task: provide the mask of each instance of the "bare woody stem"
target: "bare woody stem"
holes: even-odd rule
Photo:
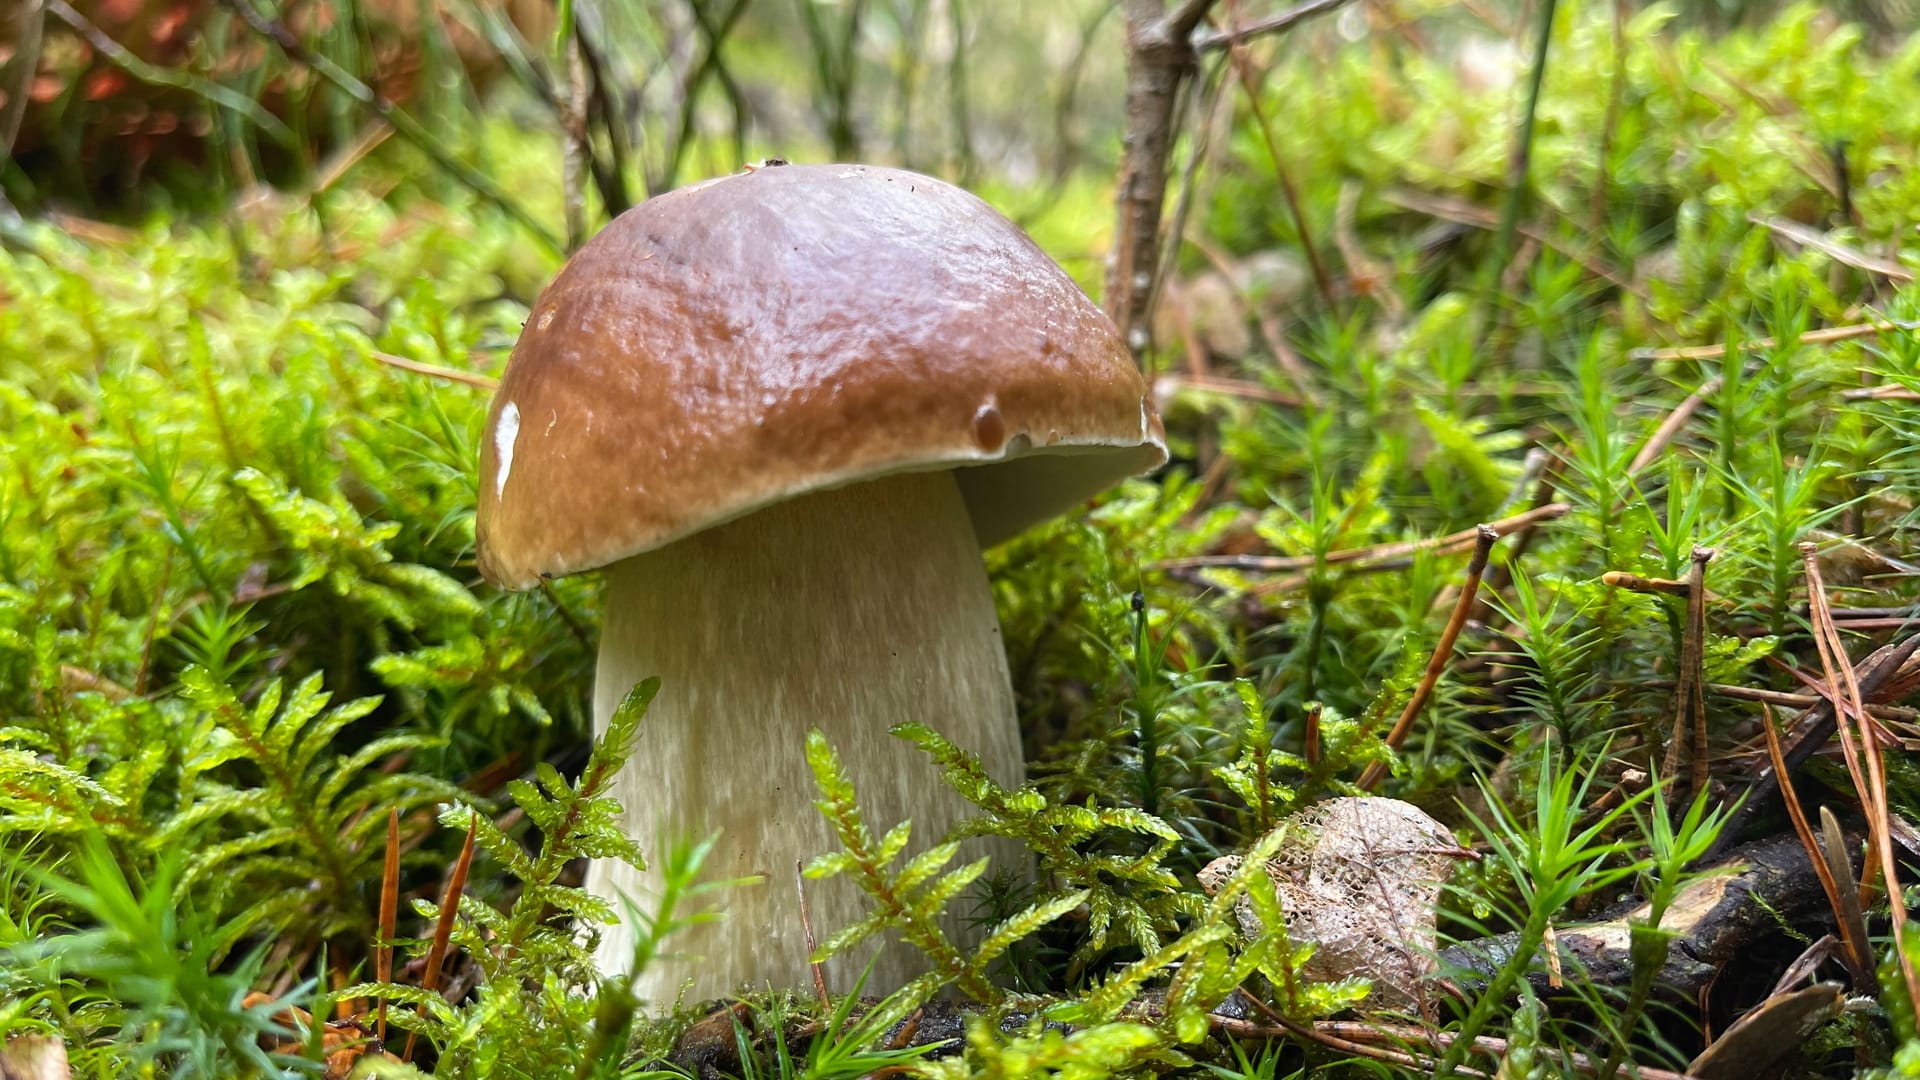
[[[1104,294],[1108,313],[1122,330],[1129,347],[1139,357],[1149,344],[1148,326],[1168,166],[1174,135],[1174,121],[1180,89],[1197,70],[1198,58],[1189,38],[1211,7],[1211,0],[1186,0],[1170,15],[1161,0],[1124,0],[1128,52],[1124,149],[1116,192],[1117,220],[1114,248],[1108,264]]]
[[[1403,745],[1420,713],[1432,695],[1452,653],[1455,644],[1476,603],[1480,584],[1488,564],[1492,549],[1501,535],[1489,525],[1481,525],[1477,530],[1476,544],[1455,608],[1428,663],[1424,676],[1386,738],[1387,746],[1396,749]],[[1364,790],[1374,789],[1385,776],[1386,767],[1377,762],[1368,766],[1359,779],[1358,786]]]

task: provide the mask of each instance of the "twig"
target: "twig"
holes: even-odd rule
[[[220,0],[257,33],[275,42],[288,59],[314,72],[371,111],[472,190],[498,206],[554,254],[564,253],[560,241],[527,211],[512,200],[491,178],[457,157],[410,114],[323,55],[310,51],[293,31],[277,19],[259,12],[250,0]]]
[[[455,382],[491,392],[499,386],[498,380],[488,376],[453,368],[408,359],[378,350],[369,350],[370,358],[389,366],[419,374]]]
[[[298,142],[291,129],[249,97],[217,83],[198,78],[185,70],[149,64],[107,35],[64,0],[45,0],[46,9],[82,35],[94,50],[139,81],[178,89],[242,115],[282,145],[291,148]]]
[[[1290,1037],[1316,1043],[1346,1053],[1404,1067],[1422,1073],[1432,1074],[1437,1066],[1437,1062],[1401,1051],[1349,1041],[1336,1035],[1320,1032],[1318,1023],[1309,1027],[1287,1019],[1268,1025],[1213,1014],[1208,1018],[1215,1029],[1238,1038],[1276,1039]],[[1453,1075],[1491,1080],[1489,1073],[1469,1068],[1458,1068]]]
[[[437,989],[439,978],[473,857],[477,830],[477,810],[470,810],[470,826],[460,854],[449,877],[446,892],[440,908],[421,983],[422,987],[430,991]],[[417,1035],[417,1031],[410,1031],[401,1058],[410,1062]],[[424,1018],[426,1010],[423,1002],[416,1011]]]
[[[1832,700],[1820,700],[1796,720],[1791,741],[1784,752],[1788,773],[1782,774],[1769,766],[1756,773],[1748,786],[1745,796],[1730,813],[1718,840],[1694,865],[1706,865],[1736,844],[1745,827],[1778,791],[1783,778],[1798,770],[1827,740],[1834,730],[1835,714]],[[1878,695],[1884,688],[1901,686],[1907,681],[1901,677],[1906,664],[1920,651],[1920,633],[1877,649],[1858,665],[1860,690],[1864,696]]]
[[[604,164],[588,145],[588,161],[603,203],[603,211],[609,218],[618,216],[631,206],[626,177],[628,139],[618,107],[607,62],[584,29],[577,24],[575,42],[587,69],[589,92],[587,116],[589,123],[597,120],[606,135],[609,149],[608,159]],[[575,0],[576,6],[585,10],[585,0]]]
[[[1444,220],[1485,230],[1497,230],[1499,223],[1497,217],[1484,209],[1462,200],[1423,192],[1400,190],[1381,193],[1381,198],[1405,209]],[[1645,299],[1648,294],[1644,288],[1606,265],[1593,255],[1572,246],[1551,232],[1538,226],[1522,222],[1515,227],[1518,234],[1564,256],[1596,277],[1628,293]]]
[[[1538,12],[1539,26],[1532,62],[1524,112],[1510,152],[1506,179],[1508,190],[1496,233],[1495,257],[1489,266],[1493,273],[1504,270],[1512,250],[1514,237],[1528,189],[1532,140],[1550,48],[1552,30],[1557,8],[1557,0],[1544,0]]]
[[[1690,792],[1704,792],[1708,781],[1708,751],[1704,697],[1705,599],[1704,575],[1706,566],[1716,553],[1712,548],[1695,547],[1691,555],[1691,563],[1686,583],[1686,612],[1674,705],[1673,727],[1661,771],[1663,778],[1677,777],[1682,757],[1691,758]],[[1678,795],[1669,789],[1671,798]]]
[[[1281,152],[1270,121],[1260,98],[1260,90],[1244,45],[1232,41],[1227,50],[1228,58],[1241,85],[1281,191],[1323,304],[1331,311],[1336,305],[1332,284],[1313,239],[1297,189]]]
[[[1666,595],[1684,599],[1692,596],[1695,590],[1691,579],[1649,578],[1629,572],[1610,571],[1602,574],[1599,580],[1606,586],[1644,594]]]
[[[1194,47],[1201,52],[1217,51],[1232,45],[1238,45],[1262,35],[1287,31],[1297,24],[1313,17],[1335,11],[1347,4],[1350,0],[1308,0],[1294,7],[1244,24],[1237,24],[1221,30],[1202,33],[1194,40]]]
[[[1815,705],[1824,700],[1821,696],[1734,685],[1707,683],[1704,688],[1709,692],[1732,699],[1750,701],[1768,705],[1804,709]],[[1868,714],[1880,719],[1909,722],[1920,720],[1920,710],[1892,705],[1867,704]],[[1665,684],[1657,682],[1646,684],[1651,688],[1659,688]]]
[[[1149,286],[1148,310],[1149,326],[1163,294],[1165,285],[1175,269],[1182,246],[1187,218],[1195,196],[1200,168],[1207,157],[1211,133],[1217,125],[1214,119],[1216,111],[1222,103],[1230,103],[1230,97],[1223,92],[1223,80],[1217,70],[1208,77],[1197,80],[1205,86],[1202,92],[1185,94],[1190,100],[1193,134],[1189,140],[1189,150],[1171,215],[1165,230],[1167,240]],[[1189,348],[1197,344],[1189,332]]]
[[[1899,282],[1908,282],[1914,279],[1914,272],[1902,264],[1866,253],[1832,240],[1822,233],[1787,219],[1763,215],[1756,212],[1748,214],[1748,221],[1766,228],[1775,234],[1816,250],[1840,263]]]
[[[831,1013],[831,1002],[821,963],[812,958],[817,944],[811,922],[805,887],[804,867],[800,860],[795,860],[795,881],[799,904],[799,914],[810,965],[811,976],[818,1001],[823,1013]]]
[[[1493,532],[1497,538],[1542,521],[1560,518],[1571,510],[1567,503],[1549,503],[1512,516],[1452,534],[1416,541],[1397,542],[1332,552],[1320,559],[1310,556],[1199,555],[1163,560],[1152,564],[1154,569],[1219,568],[1259,572],[1279,572],[1311,569],[1318,565],[1371,564],[1409,556],[1428,550],[1443,550],[1474,543],[1484,530]]]
[[[1637,475],[1656,460],[1686,426],[1708,398],[1719,392],[1723,380],[1717,376],[1707,380],[1678,404],[1647,440],[1628,467],[1627,474],[1630,478]]]
[[[1869,323],[1815,329],[1800,334],[1795,341],[1801,345],[1832,343],[1889,331],[1920,331],[1920,320],[1880,320]],[[1630,352],[1629,358],[1640,361],[1696,360],[1717,358],[1726,355],[1729,346],[1723,344],[1655,349],[1637,349]],[[1769,349],[1776,347],[1776,339],[1769,337],[1744,341],[1739,347],[1746,350]]]
[[[0,161],[9,160],[30,99],[29,90],[36,76],[43,42],[44,19],[40,0],[28,0],[13,13],[14,27],[0,26],[11,40],[12,52],[7,61],[0,64],[0,73],[10,68],[15,72],[10,84],[0,85],[0,92],[5,94],[4,102],[0,102]],[[0,192],[0,213],[11,211],[4,194]]]
[[[738,99],[739,90],[725,66],[722,54],[724,42],[745,12],[749,0],[733,0],[718,20],[712,18],[704,2],[695,2],[688,4],[699,30],[706,39],[706,48],[699,62],[682,81],[679,119],[664,170],[649,186],[650,192],[657,192],[674,184],[691,142],[698,94],[709,76],[718,78],[729,98],[735,102],[736,114],[742,106]],[[802,11],[812,12],[809,4]]]
[[[1920,1019],[1920,977],[1904,941],[1908,919],[1892,844],[1885,768],[1878,740],[1872,736],[1873,720],[1866,714],[1860,680],[1844,652],[1844,645],[1826,603],[1824,582],[1818,565],[1817,546],[1811,542],[1800,545],[1807,578],[1815,642],[1829,683],[1841,706],[1835,709],[1837,731],[1841,737],[1846,763],[1866,816],[1869,847],[1878,858],[1890,908],[1895,955],[1908,995],[1909,1006]],[[1865,758],[1865,779],[1856,756]],[[1849,721],[1859,724],[1857,741]]]
[[[553,587],[551,581],[542,579],[538,585],[538,589],[559,615],[571,634],[584,650],[590,653],[596,650],[595,640],[589,628],[567,607]]]
[[[1300,398],[1268,388],[1252,381],[1224,376],[1168,373],[1158,376],[1154,381],[1155,396],[1163,401],[1177,391],[1184,389],[1200,392],[1218,394],[1298,408],[1306,404]]]
[[[1409,1026],[1332,1020],[1314,1021],[1314,1029],[1345,1036],[1352,1042],[1365,1043],[1389,1040],[1398,1043],[1424,1043],[1437,1049],[1450,1048],[1458,1038],[1453,1034]],[[1507,1040],[1489,1036],[1476,1036],[1471,1043],[1473,1051],[1494,1058],[1503,1058],[1511,1047]],[[1647,1080],[1686,1080],[1685,1074],[1635,1064],[1632,1068],[1632,1074]],[[1563,1060],[1571,1068],[1582,1073],[1596,1073],[1601,1069],[1589,1056],[1576,1052],[1568,1052]]]
[[[381,983],[390,983],[392,976],[393,942],[397,927],[398,882],[400,849],[398,807],[390,809],[388,823],[379,912],[378,938],[375,953],[375,980]],[[384,1043],[386,1037],[388,1001],[383,994],[378,1009],[376,1038]]]
[[[1428,663],[1425,674],[1386,738],[1387,747],[1398,749],[1404,742],[1418,716],[1431,696],[1451,656],[1452,650],[1474,607],[1480,583],[1499,533],[1490,524],[1478,527],[1474,553],[1468,565],[1464,582],[1454,610]],[[1357,783],[1361,789],[1370,790],[1378,785],[1387,770],[1381,762],[1373,762],[1362,774]]]
[[[1128,52],[1125,103],[1124,148],[1116,190],[1117,227],[1105,283],[1105,305],[1138,360],[1151,344],[1150,318],[1153,271],[1157,264],[1169,156],[1174,136],[1174,119],[1180,91],[1197,70],[1197,56],[1188,38],[1211,6],[1211,0],[1184,0],[1172,17],[1166,13],[1162,0],[1124,0]]]
[[[1889,384],[1880,386],[1849,389],[1841,393],[1842,400],[1855,401],[1859,400],[1880,401],[1909,401],[1920,400],[1920,392],[1898,385]]]
[[[562,136],[562,178],[564,217],[568,251],[577,249],[586,239],[585,182],[592,153],[589,140],[587,68],[581,49],[576,14],[572,0],[559,0],[556,48],[566,80],[559,96]]]

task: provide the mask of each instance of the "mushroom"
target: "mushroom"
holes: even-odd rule
[[[607,595],[593,701],[597,733],[633,684],[655,674],[663,680],[633,757],[615,784],[629,834],[649,846],[667,835],[720,835],[707,870],[718,877],[765,876],[769,886],[729,892],[724,918],[675,938],[675,958],[640,973],[635,989],[657,1004],[805,980],[808,959],[791,878],[796,861],[836,847],[802,753],[807,729],[819,728],[839,753],[875,825],[912,820],[912,851],[933,846],[970,810],[921,753],[888,733],[895,722],[921,720],[973,754],[1000,783],[1020,783],[1024,760],[1003,646],[980,550],[1165,460],[1164,438],[1144,384],[1111,320],[1018,228],[973,195],[927,176],[878,167],[775,165],[660,194],[623,215],[577,252],[536,301],[491,406],[482,452],[477,532],[481,573],[507,589],[605,566]],[[848,880],[809,884],[807,907],[821,937],[864,916],[866,903]],[[601,859],[588,870],[589,891],[649,906],[657,873]],[[869,985],[897,986],[924,965],[903,944],[883,946]],[[595,960],[610,974],[629,963],[632,928],[613,925],[602,934]],[[948,933],[968,940],[957,916]]]

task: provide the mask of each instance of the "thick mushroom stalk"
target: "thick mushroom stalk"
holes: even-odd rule
[[[625,825],[654,861],[645,873],[611,859],[593,862],[586,884],[597,896],[626,896],[647,912],[659,897],[658,862],[664,836],[721,834],[705,871],[712,879],[759,875],[763,884],[731,891],[719,902],[725,917],[670,939],[670,956],[641,973],[635,989],[658,1006],[752,989],[805,985],[808,959],[793,877],[795,862],[838,847],[829,826],[812,802],[818,795],[801,748],[809,728],[819,728],[840,754],[876,832],[911,818],[914,852],[936,844],[972,807],[944,784],[926,755],[887,732],[895,722],[920,720],[979,757],[989,773],[1004,784],[1020,782],[1022,757],[1004,649],[974,530],[951,472],[899,474],[778,504],[611,566],[594,704],[598,733],[630,686],[653,674],[663,679],[634,753],[613,789],[625,808]],[[820,940],[872,910],[849,880],[808,881],[809,916]],[[889,939],[867,985],[881,992],[900,985],[926,966],[914,949]],[[634,930],[626,921],[605,929],[596,961],[603,971],[623,971],[630,963]],[[867,944],[828,968],[833,990],[847,992],[873,949]],[[968,936],[964,899],[953,904],[945,930],[963,948]],[[995,844],[996,870],[1019,848]],[[963,847],[962,859],[978,857],[987,841]]]

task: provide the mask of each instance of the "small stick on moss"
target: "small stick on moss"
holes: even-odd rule
[[[1647,594],[1666,595],[1685,599],[1692,595],[1692,585],[1689,579],[1650,578],[1624,571],[1609,571],[1601,575],[1601,582],[1609,587]]]
[[[369,350],[370,358],[385,365],[414,373],[459,383],[490,392],[498,388],[499,381],[492,377],[462,370],[408,359],[377,350]]]
[[[1440,551],[1475,544],[1483,530],[1492,530],[1496,539],[1537,523],[1562,517],[1572,509],[1568,503],[1551,503],[1502,519],[1452,534],[1415,541],[1396,542],[1331,552],[1319,561],[1331,566],[1352,563],[1371,564],[1410,556],[1423,551]],[[1284,557],[1233,555],[1198,555],[1158,561],[1152,565],[1156,569],[1218,568],[1262,572],[1274,572],[1311,569],[1318,564],[1312,556]]]
[[[1879,386],[1851,389],[1841,392],[1841,400],[1854,401],[1911,401],[1920,400],[1920,392],[1898,385],[1883,385]]]
[[[378,935],[375,953],[375,977],[377,982],[390,983],[392,976],[393,941],[396,934],[400,845],[398,808],[394,806],[389,812],[379,914]],[[376,1038],[383,1043],[386,1037],[388,1001],[383,995],[379,1005],[376,1024]]]
[[[1674,705],[1673,726],[1660,774],[1667,778],[1677,776],[1683,758],[1691,758],[1690,791],[1696,793],[1704,790],[1708,781],[1708,753],[1704,699],[1705,603],[1704,573],[1706,564],[1716,555],[1712,548],[1695,547],[1683,594],[1687,604]],[[1678,798],[1677,789],[1669,788],[1669,798]]]
[[[1799,345],[1826,344],[1891,331],[1920,331],[1920,320],[1878,320],[1869,323],[1814,329],[1798,335],[1797,341]],[[1712,359],[1724,356],[1729,348],[1723,343],[1713,345],[1633,350],[1628,354],[1631,359],[1642,361],[1659,361]],[[1770,349],[1776,346],[1775,339],[1768,337],[1745,341],[1740,347],[1747,350]]]
[[[1709,379],[1674,408],[1648,439],[1628,467],[1628,477],[1636,476],[1656,460],[1687,425],[1709,397],[1718,393],[1723,381],[1717,376]]]
[[[925,1014],[925,1005],[915,1010],[901,1026],[897,1033],[888,1043],[889,1049],[898,1050],[912,1046]]]
[[[816,939],[811,923],[805,888],[804,866],[801,860],[795,860],[795,880],[799,903],[799,913],[806,947],[810,962],[811,976],[819,1004],[824,1013],[831,1014],[831,1003],[821,962],[812,959],[816,948]]]
[[[96,52],[140,82],[177,89],[242,116],[283,147],[293,147],[296,141],[292,130],[248,96],[215,82],[200,78],[181,68],[148,63],[109,36],[64,0],[45,0],[46,9],[82,36]]]
[[[1819,694],[1802,694],[1736,685],[1707,683],[1705,688],[1708,692],[1725,697],[1776,706],[1800,709],[1810,708],[1824,700]],[[1907,707],[1869,703],[1866,707],[1869,714],[1878,719],[1911,722],[1920,719],[1920,710]],[[1650,688],[1663,688],[1673,686],[1672,682],[1653,682],[1645,684]]]
[[[1782,778],[1781,795],[1789,817],[1838,922],[1843,957],[1855,987],[1870,986],[1867,980],[1871,967],[1866,961],[1862,942],[1852,939],[1849,922],[1842,917],[1843,901],[1836,881],[1811,828],[1789,776],[1776,725],[1776,719],[1771,706],[1763,702],[1765,739],[1769,756],[1776,774]]]
[[[1814,542],[1800,544],[1809,590],[1809,607],[1816,645],[1835,703],[1836,727],[1842,741],[1847,767],[1867,818],[1869,850],[1877,856],[1890,908],[1895,957],[1915,1016],[1920,1019],[1920,975],[1903,943],[1908,917],[1893,850],[1885,768],[1878,740],[1872,733],[1877,726],[1866,713],[1861,685],[1829,610]],[[1859,724],[1857,739],[1852,725]],[[1859,761],[1864,758],[1864,778]]]
[[[515,219],[539,242],[557,255],[565,253],[561,242],[531,214],[512,200],[496,182],[473,166],[460,160],[417,119],[327,57],[311,51],[298,35],[277,18],[260,12],[250,0],[222,0],[223,5],[233,12],[256,33],[273,41],[290,61],[313,72],[368,109],[431,158],[441,168]]]
[[[1330,310],[1336,308],[1336,299],[1330,278],[1311,234],[1298,191],[1275,136],[1273,126],[1260,99],[1260,80],[1256,79],[1245,46],[1230,38],[1226,46],[1229,61],[1244,92],[1249,109],[1278,182],[1317,290],[1324,305]]]
[[[1306,2],[1245,24],[1235,23],[1224,29],[1206,32],[1196,37],[1194,47],[1197,51],[1208,52],[1244,43],[1259,35],[1283,32],[1309,18],[1334,11],[1346,5],[1350,0],[1306,0]]]
[[[1407,1025],[1360,1021],[1320,1020],[1313,1023],[1315,1030],[1344,1037],[1354,1042],[1370,1044],[1380,1042],[1402,1045],[1413,1043],[1423,1043],[1441,1049],[1452,1046],[1456,1038],[1453,1034]],[[1476,1036],[1471,1043],[1473,1051],[1497,1059],[1504,1059],[1510,1048],[1509,1041],[1491,1036]],[[1630,1072],[1644,1080],[1685,1080],[1685,1074],[1661,1069],[1635,1065]],[[1590,1074],[1601,1071],[1599,1065],[1586,1055],[1575,1052],[1567,1055],[1566,1064],[1579,1073]]]
[[[1271,1039],[1289,1036],[1359,1056],[1404,1066],[1432,1074],[1437,1063],[1399,1049],[1389,1049],[1350,1040],[1332,1032],[1320,1030],[1320,1025],[1302,1023],[1286,1016],[1243,987],[1241,994],[1272,1022],[1272,1026],[1255,1024],[1247,1021],[1232,1021],[1216,1015],[1211,1018],[1217,1028],[1239,1037],[1262,1037]],[[1487,1080],[1488,1074],[1468,1068],[1455,1069],[1456,1075],[1478,1077]]]
[[[1501,535],[1490,525],[1480,525],[1477,531],[1476,544],[1456,606],[1427,665],[1424,677],[1386,738],[1388,747],[1398,749],[1410,733],[1415,721],[1434,691],[1451,655],[1454,646],[1475,604],[1481,580],[1487,566],[1493,546]],[[1375,762],[1367,767],[1357,783],[1360,788],[1370,790],[1378,785],[1387,770],[1381,762]]]
[[[1748,215],[1748,221],[1802,246],[1816,250],[1837,262],[1897,282],[1905,283],[1914,280],[1913,271],[1898,262],[1872,255],[1836,241],[1823,232],[1784,218],[1769,216],[1755,212]]]
[[[425,990],[436,990],[458,910],[459,902],[467,880],[474,852],[477,829],[477,811],[470,809],[470,825],[463,847],[450,875],[445,895],[439,911],[421,985]],[[410,1061],[418,1032],[410,1031],[401,1057],[401,1061]],[[426,1011],[424,1003],[415,1011],[424,1018]]]
[[[1302,399],[1267,387],[1253,381],[1225,376],[1168,373],[1156,376],[1154,389],[1157,397],[1164,398],[1182,389],[1218,394],[1298,408],[1305,404]]]
[[[1916,634],[1877,649],[1858,665],[1861,692],[1878,700],[1895,700],[1911,690],[1913,675],[1906,673],[1906,666],[1920,650],[1920,634]],[[1728,815],[1727,821],[1713,847],[1692,865],[1708,865],[1726,853],[1744,834],[1746,825],[1763,809],[1776,792],[1782,774],[1764,766],[1751,781],[1744,797]],[[1794,722],[1792,737],[1785,746],[1784,757],[1789,771],[1797,770],[1827,742],[1835,728],[1835,712],[1832,700],[1820,700]]]

